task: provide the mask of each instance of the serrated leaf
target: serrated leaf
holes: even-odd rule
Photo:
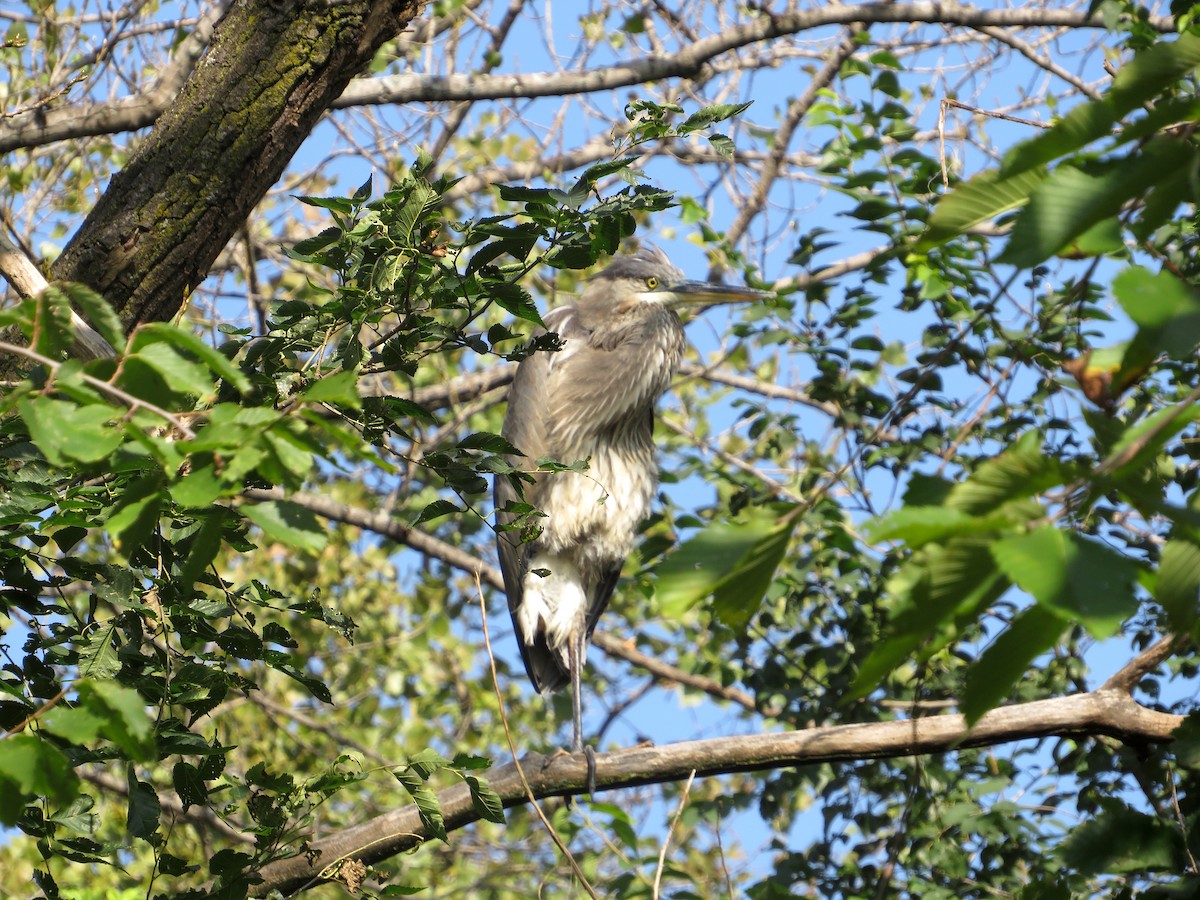
[[[905,506],[867,524],[865,530],[867,540],[873,544],[889,541],[902,541],[914,548],[933,541],[941,541],[959,534],[981,520],[957,509],[937,506]]]
[[[1102,98],[1078,106],[1040,135],[1017,146],[1006,155],[1001,171],[1007,174],[1014,174],[1041,165],[1080,149],[1093,141],[1110,135],[1114,127],[1130,112],[1158,96],[1170,84],[1200,65],[1200,36],[1185,32],[1174,42],[1161,42],[1139,52],[1117,72],[1108,91]]]
[[[156,758],[157,748],[154,736],[154,723],[147,711],[145,699],[135,690],[124,686],[113,680],[94,678],[78,683],[78,697],[80,705],[105,718],[101,732],[102,736],[117,746],[127,758],[137,762],[147,762]]]
[[[267,538],[314,553],[321,551],[327,544],[328,536],[323,525],[312,512],[292,502],[281,500],[242,505],[239,510],[242,514],[261,529]]]
[[[1167,613],[1173,631],[1182,634],[1190,633],[1200,613],[1200,545],[1186,537],[1174,535],[1162,548],[1155,586],[1155,597]]]
[[[127,833],[134,838],[148,839],[158,828],[161,811],[160,801],[152,785],[138,779],[134,767],[130,765],[127,769],[127,783],[128,791],[126,825]]]
[[[1133,589],[1138,573],[1137,564],[1099,543],[1045,524],[1027,533],[1001,538],[991,545],[992,556],[1008,578],[1055,613],[1081,624],[1097,637],[1108,637],[1116,633],[1123,621],[1137,609]]]
[[[177,394],[198,396],[204,403],[212,400],[215,396],[216,387],[212,375],[206,367],[186,359],[165,343],[152,343],[144,346],[133,355],[160,375],[168,387]]]
[[[184,813],[192,806],[206,806],[208,799],[208,790],[197,768],[190,763],[182,761],[175,764],[172,770],[172,777],[175,790],[182,804]]]
[[[964,481],[951,488],[946,495],[945,505],[976,516],[988,514],[1014,501],[1034,496],[1069,479],[1070,474],[1057,459],[1041,452],[1041,435],[1036,432],[1026,432],[1009,449],[982,464]],[[1026,517],[1017,508],[1009,507],[1012,513],[1018,520]]]
[[[299,258],[309,258],[314,254],[336,242],[340,239],[343,233],[339,227],[329,227],[310,237],[298,241],[288,249]]]
[[[747,509],[733,519],[711,523],[664,560],[656,569],[656,597],[666,617],[678,617],[709,596],[713,597],[713,613],[722,621],[734,628],[743,627],[758,609],[785,552],[795,524],[791,506],[778,504]]]
[[[339,404],[353,408],[361,407],[361,398],[359,394],[357,374],[353,372],[340,372],[322,377],[307,387],[301,397],[308,402],[322,402]]]
[[[411,524],[415,526],[444,516],[462,512],[461,508],[453,502],[443,499],[437,499],[426,505]]]
[[[705,107],[690,116],[678,126],[677,131],[681,135],[689,133],[720,121],[724,121],[739,115],[751,106],[751,102],[737,104],[717,104]]]
[[[411,772],[394,770],[393,775],[401,783],[412,798],[418,809],[419,816],[429,835],[445,842],[447,837],[443,815],[435,792],[417,776]]]
[[[115,643],[118,636],[117,626],[111,622],[87,633],[79,642],[78,650],[79,654],[78,670],[81,677],[88,678],[106,679],[115,676],[121,667]]]
[[[17,823],[26,802],[37,797],[47,797],[58,805],[64,806],[72,802],[79,793],[79,779],[66,756],[48,741],[27,733],[20,733],[0,741],[0,823],[10,827]]]
[[[1034,659],[1053,648],[1070,624],[1057,613],[1046,606],[1035,604],[1018,615],[968,670],[960,701],[960,710],[967,719],[968,726],[973,725],[984,714],[995,707],[1010,694],[1014,685],[1025,675]]]
[[[961,235],[978,225],[989,222],[1004,213],[1023,206],[1037,187],[1046,177],[1046,170],[1039,169],[1005,177],[993,169],[983,172],[943,196],[936,205],[925,229],[913,249],[922,253]]]
[[[120,418],[114,409],[106,405],[81,406],[51,398],[26,396],[19,400],[17,406],[33,441],[49,462],[57,466],[66,466],[71,459],[83,462],[97,462],[110,456],[125,440],[124,427],[114,420]]]
[[[86,285],[72,282],[56,284],[79,309],[85,318],[114,350],[119,350],[125,346],[125,335],[123,325],[119,316],[108,302],[98,293]]]
[[[457,443],[457,448],[471,450],[479,450],[496,454],[503,454],[520,455],[520,451],[502,436],[488,432],[475,432]]]
[[[408,764],[409,768],[419,776],[422,780],[426,780],[438,771],[450,765],[450,761],[446,759],[434,750],[427,748],[410,757]]]
[[[1034,189],[1027,205],[1014,222],[1010,239],[997,261],[1023,268],[1030,268],[1061,252],[1074,240],[1102,221],[1116,217],[1127,203],[1156,184],[1164,171],[1175,171],[1189,161],[1194,150],[1184,141],[1160,140],[1150,143],[1124,158],[1106,161],[1103,172],[1085,172],[1068,165],[1060,166]]]
[[[86,746],[97,739],[107,718],[86,708],[65,706],[60,704],[43,716],[41,720],[43,727],[49,732],[69,742]]]
[[[473,809],[485,820],[501,824],[505,824],[505,819],[502,798],[491,788],[486,779],[481,776],[466,776],[465,780],[470,791]]]
[[[1184,864],[1182,842],[1175,823],[1130,808],[1114,797],[1101,798],[1102,812],[1074,828],[1058,850],[1063,862],[1072,869],[1088,875],[1104,873],[1115,874],[1151,871],[1179,872]]]
[[[930,544],[918,550],[887,582],[886,594],[894,609],[886,636],[871,652],[860,668],[853,683],[851,697],[861,697],[875,689],[883,678],[920,649],[922,658],[926,658],[952,641],[961,622],[974,622],[979,612],[997,599],[1010,585],[989,554],[989,538],[977,536],[966,536],[940,544]]]
[[[139,479],[129,485],[119,499],[117,506],[105,521],[105,528],[113,537],[115,545],[127,556],[146,545],[158,522],[159,513],[163,499],[163,485],[160,477],[155,475]]]
[[[218,376],[226,381],[240,393],[248,393],[252,387],[248,377],[221,352],[190,331],[163,323],[149,323],[139,326],[132,342],[132,348],[140,354],[147,341],[160,341],[185,351],[196,358]]]
[[[504,310],[519,318],[544,327],[544,323],[530,294],[518,285],[505,282],[499,282],[487,285],[488,293],[492,300]]]

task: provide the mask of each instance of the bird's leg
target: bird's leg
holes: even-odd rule
[[[586,758],[588,775],[587,785],[589,796],[595,792],[596,770],[595,752],[591,746],[584,746],[582,732],[581,675],[586,636],[583,628],[576,628],[571,635],[568,648],[568,659],[572,689],[573,737],[572,749],[574,753],[584,752]]]

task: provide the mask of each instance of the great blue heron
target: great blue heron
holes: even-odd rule
[[[579,679],[587,642],[612,595],[639,525],[648,514],[658,478],[652,437],[654,406],[671,381],[686,344],[681,322],[673,307],[681,304],[756,299],[764,292],[683,279],[683,273],[656,247],[616,258],[607,268],[590,279],[577,303],[558,307],[543,317],[548,331],[556,332],[565,343],[558,352],[538,352],[521,361],[510,390],[502,435],[525,456],[511,462],[528,468],[541,456],[565,463],[591,458],[587,473],[540,473],[524,489],[524,500],[545,514],[540,535],[525,543],[514,530],[498,531],[498,549],[509,606],[527,673],[538,692],[558,691],[570,680],[573,692],[573,752],[583,751]],[[515,518],[502,510],[519,496],[507,476],[497,476],[494,490],[498,524],[508,524]]]

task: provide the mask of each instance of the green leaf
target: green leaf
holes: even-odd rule
[[[172,770],[172,777],[175,790],[182,804],[184,813],[192,806],[206,806],[208,801],[208,790],[197,767],[184,761],[175,764]]]
[[[179,394],[197,396],[204,402],[208,402],[215,398],[216,389],[212,376],[206,367],[186,359],[165,343],[152,343],[142,347],[134,356],[158,373],[169,388]],[[129,384],[131,391],[136,390]]]
[[[544,327],[544,323],[530,294],[518,285],[506,282],[496,282],[487,284],[487,292],[491,299],[504,310],[517,317]]]
[[[135,768],[127,766],[127,780],[128,794],[126,824],[127,833],[132,837],[146,839],[150,838],[158,828],[161,811],[160,801],[152,785],[137,778]]]
[[[79,660],[78,667],[80,676],[84,678],[104,679],[113,677],[120,671],[121,665],[117,655],[116,641],[120,633],[114,622],[109,623],[90,631],[79,640]]]
[[[437,499],[426,505],[415,519],[410,523],[414,526],[444,516],[462,512],[461,508],[451,501],[444,499]]]
[[[191,332],[165,323],[150,323],[139,326],[132,343],[135,350],[140,354],[144,341],[162,341],[185,351],[199,360],[218,376],[226,381],[242,394],[249,393],[252,387],[249,378],[222,353]]]
[[[1182,723],[1174,732],[1170,749],[1178,765],[1193,770],[1200,769],[1200,712],[1195,711],[1188,713]]]
[[[450,761],[432,749],[427,748],[410,757],[408,764],[409,768],[417,774],[422,780],[426,780],[438,771],[451,765]]]
[[[1134,810],[1115,798],[1105,797],[1100,800],[1103,811],[1074,829],[1060,847],[1059,854],[1067,866],[1086,875],[1105,873],[1112,874],[1153,871],[1180,872],[1185,864],[1182,842],[1176,824],[1164,819]]]
[[[916,252],[923,253],[965,233],[974,227],[991,221],[1001,214],[1023,206],[1037,187],[1046,177],[1046,171],[1039,169],[1004,178],[996,170],[987,170],[957,187],[938,201],[924,231],[915,245]]]
[[[960,534],[972,531],[994,530],[996,520],[976,517],[956,508],[933,506],[906,506],[865,524],[865,532],[868,542],[876,544],[888,541],[902,541],[914,549],[930,542],[941,542]]]
[[[1003,538],[994,542],[991,547],[992,556],[1008,578],[1053,612],[1081,624],[1097,637],[1109,637],[1116,633],[1123,621],[1137,609],[1133,588],[1139,574],[1136,563],[1099,543],[1046,524],[1027,533]]]
[[[50,398],[25,396],[18,401],[18,410],[30,433],[30,437],[49,462],[57,466],[66,466],[69,459],[88,463],[103,460],[112,454],[125,440],[124,427],[117,422],[118,414],[108,405],[82,406]]]
[[[339,404],[353,408],[360,408],[361,400],[357,386],[357,375],[353,372],[340,372],[322,377],[303,390],[302,397],[305,401],[315,403],[321,402]]]
[[[61,282],[56,285],[82,313],[85,318],[113,349],[120,350],[125,346],[125,333],[120,317],[109,303],[98,293],[86,285],[72,282]]]
[[[1131,266],[1118,274],[1113,280],[1113,293],[1123,309],[1138,326],[1138,331],[1126,347],[1119,372],[1113,378],[1118,384],[1138,375],[1163,353],[1176,360],[1185,360],[1191,357],[1200,341],[1200,294],[1168,271],[1152,273],[1140,266]]]
[[[135,690],[124,686],[113,680],[89,679],[78,683],[78,704],[105,718],[101,732],[102,736],[120,748],[127,758],[137,762],[149,762],[157,758],[157,749],[154,733],[154,722],[148,713],[145,699]]]
[[[791,506],[774,504],[745,510],[735,518],[711,523],[668,557],[656,569],[656,597],[666,617],[678,617],[709,596],[714,595],[713,613],[731,627],[743,627],[757,610],[789,542],[795,523]]]
[[[481,776],[466,776],[465,780],[470,791],[473,808],[485,820],[501,824],[505,823],[502,799],[490,786],[486,779]]]
[[[324,549],[328,539],[325,528],[312,512],[294,503],[281,500],[242,505],[239,510],[246,518],[261,528],[267,538],[314,553]]]
[[[41,720],[42,725],[47,731],[69,742],[85,746],[90,744],[96,740],[107,720],[106,716],[83,707],[68,707],[61,704],[50,710]]]
[[[1004,175],[1014,175],[1074,152],[1094,141],[1110,135],[1114,127],[1130,112],[1152,100],[1171,84],[1200,65],[1200,36],[1185,32],[1175,43],[1161,42],[1141,51],[1121,67],[1104,97],[1074,108],[1057,123],[1037,137],[1017,146],[1007,154],[1001,168]]]
[[[311,261],[312,255],[338,241],[343,233],[339,227],[328,227],[314,236],[298,241],[289,248],[285,248],[285,252],[289,252],[289,255],[296,254],[291,258],[298,258],[304,261]]]
[[[0,740],[0,823],[10,827],[17,823],[26,802],[37,797],[45,797],[63,807],[72,802],[79,793],[79,779],[66,756],[48,741],[27,733],[22,733]]]
[[[1061,252],[1074,240],[1105,219],[1116,217],[1127,202],[1137,197],[1161,180],[1162,174],[1186,165],[1194,152],[1187,142],[1172,140],[1159,140],[1140,148],[1125,158],[1108,160],[1100,173],[1086,173],[1069,165],[1060,166],[1033,191],[1028,204],[1014,222],[1011,238],[997,261],[1023,268],[1030,268]]]
[[[752,102],[737,104],[718,104],[705,107],[688,117],[677,129],[677,134],[684,135],[718,122],[724,121],[739,115],[751,106]]]
[[[1041,449],[1042,437],[1038,432],[1031,431],[1025,433],[1006,451],[980,465],[967,479],[951,488],[946,496],[945,505],[976,516],[987,515],[1007,505],[1015,522],[1031,517],[1010,505],[1013,501],[1031,497],[1071,479],[1071,473],[1055,458],[1044,454]],[[1039,508],[1031,514],[1041,514]]]
[[[1175,535],[1170,538],[1162,548],[1156,582],[1155,597],[1167,613],[1173,631],[1180,634],[1190,633],[1198,618],[1200,598],[1200,544],[1184,536]]]
[[[157,474],[139,479],[129,485],[119,499],[116,507],[105,522],[105,527],[113,537],[116,545],[127,557],[146,545],[158,522],[159,513],[163,499],[163,481]]]
[[[207,509],[223,494],[239,491],[241,486],[228,483],[217,473],[215,464],[207,463],[193,468],[168,489],[173,500],[181,506],[192,509]]]
[[[1008,628],[999,635],[968,671],[960,702],[960,709],[970,726],[1010,694],[1014,685],[1023,677],[1035,659],[1055,646],[1069,624],[1056,612],[1045,606],[1035,604],[1019,614]]]
[[[466,450],[482,450],[490,453],[501,454],[520,455],[520,451],[502,436],[488,432],[475,432],[458,442],[457,447]]]
[[[394,776],[412,797],[418,809],[419,815],[426,830],[430,836],[448,842],[443,815],[435,792],[420,778],[407,770],[393,770]]]
[[[1008,590],[1010,583],[996,566],[989,552],[990,539],[978,536],[962,536],[943,544],[929,544],[914,552],[912,556],[887,582],[887,595],[894,608],[886,636],[870,653],[855,677],[850,697],[861,697],[878,687],[881,680],[921,647],[923,659],[950,643],[958,631],[958,623],[973,623],[980,612]]]

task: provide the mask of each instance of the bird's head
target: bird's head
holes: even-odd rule
[[[584,302],[608,307],[619,313],[629,312],[641,305],[675,308],[687,305],[707,305],[756,300],[771,296],[767,292],[746,288],[686,279],[682,271],[674,265],[660,248],[648,245],[631,254],[616,257],[606,268],[591,278],[582,298]]]

